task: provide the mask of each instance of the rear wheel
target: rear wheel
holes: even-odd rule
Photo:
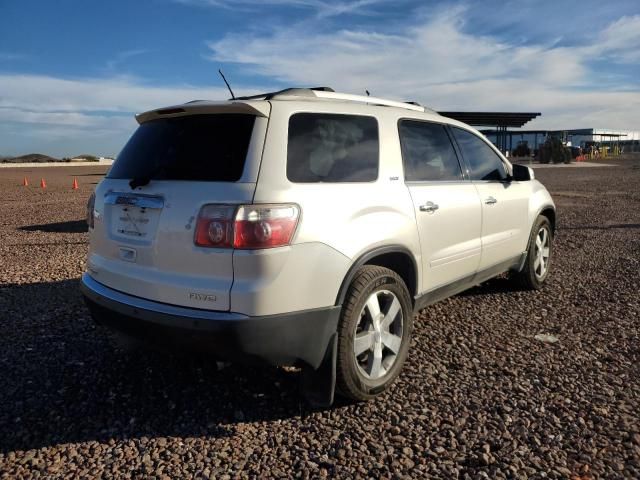
[[[390,386],[400,373],[408,352],[412,329],[413,311],[408,290],[402,279],[394,272],[386,268],[375,266],[364,266],[357,273],[349,288],[343,307],[338,332],[337,385],[341,394],[356,400],[365,400],[370,399],[381,393]]]
[[[523,269],[514,275],[516,281],[523,287],[527,289],[536,290],[540,289],[548,276],[552,260],[553,247],[552,246],[553,236],[551,226],[549,220],[544,216],[539,216],[532,229],[527,255]]]

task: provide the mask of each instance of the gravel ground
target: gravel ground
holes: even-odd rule
[[[83,220],[86,200],[104,168],[3,169],[0,179],[0,478],[88,477],[161,478],[327,477],[564,478],[640,478],[640,274],[640,157],[609,168],[536,170],[536,175],[551,189],[560,211],[553,272],[545,289],[538,293],[515,291],[502,277],[422,311],[417,318],[411,353],[403,375],[387,395],[371,403],[353,404],[339,400],[331,410],[311,411],[300,399],[297,371],[271,368],[257,369],[233,365],[218,371],[212,360],[145,352],[132,354],[118,348],[105,332],[93,324],[77,290],[88,247]],[[19,186],[25,174],[35,186],[44,175],[49,188]],[[535,334],[553,334],[558,343],[535,341]],[[71,191],[72,175],[78,175],[80,190]]]

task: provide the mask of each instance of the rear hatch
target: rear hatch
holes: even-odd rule
[[[199,211],[204,204],[232,204],[252,203],[269,111],[268,101],[257,105],[231,103],[217,104],[207,103],[148,112],[137,117],[142,123],[121,152],[107,176],[96,189],[94,212],[94,226],[90,231],[91,242],[87,270],[95,280],[116,290],[147,299],[169,304],[224,311],[229,309],[229,294],[233,280],[232,249],[198,247],[194,242],[194,231]]]

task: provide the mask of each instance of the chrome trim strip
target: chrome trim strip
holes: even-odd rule
[[[505,261],[504,261],[470,275],[465,276],[453,281],[448,284],[423,292],[415,296],[414,311],[417,311],[427,306],[466,290],[502,273],[518,267],[521,260],[522,254]]]
[[[158,209],[162,209],[164,205],[164,201],[163,197],[138,194],[134,194],[125,192],[116,192],[110,191],[105,196],[104,203],[114,205],[128,205],[143,208]]]
[[[120,292],[105,286],[92,278],[86,271],[81,278],[81,289],[90,299],[103,306],[109,308],[126,315],[131,315],[133,309],[145,310],[149,312],[159,314],[159,316],[166,315],[174,317],[182,317],[186,319],[217,321],[234,321],[250,319],[250,317],[239,313],[216,311],[210,311],[166,304],[147,300]],[[138,312],[138,316],[143,312]]]

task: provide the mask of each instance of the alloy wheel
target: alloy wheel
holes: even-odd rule
[[[356,333],[354,339],[354,353],[356,364],[360,372],[368,379],[375,380],[384,376],[394,364],[401,347],[403,335],[403,314],[400,302],[394,293],[386,290],[381,290],[371,294],[361,311],[359,320],[356,326]]]
[[[548,270],[550,253],[550,235],[548,230],[546,227],[542,227],[538,232],[535,239],[534,262],[534,271],[537,278],[540,279],[544,277]]]

